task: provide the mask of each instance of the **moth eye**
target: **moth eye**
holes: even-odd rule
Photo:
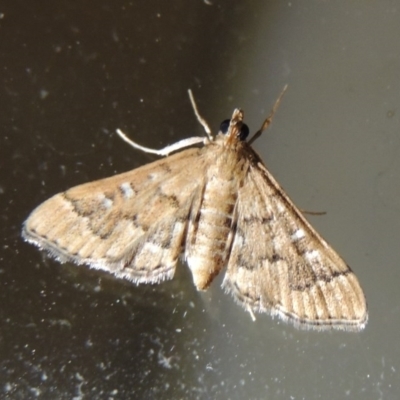
[[[230,123],[230,119],[227,119],[223,121],[220,125],[220,132],[223,132],[221,133],[226,134],[228,130]]]
[[[249,127],[245,124],[243,124],[240,131],[239,137],[241,141],[247,140],[246,139],[249,134]]]
[[[241,129],[239,135],[239,139],[242,141],[246,140],[246,139],[249,134],[249,129],[247,125],[246,124],[242,124]],[[228,119],[222,122],[220,126],[220,132],[223,132],[221,133],[226,134],[228,130],[230,124],[230,120]]]

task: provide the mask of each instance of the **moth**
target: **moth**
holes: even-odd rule
[[[267,169],[250,144],[268,127],[284,93],[286,86],[260,129],[248,140],[249,129],[243,121],[244,114],[241,109],[235,109],[230,120],[223,121],[217,135],[213,135],[208,125],[199,113],[191,92],[189,94],[195,114],[205,130],[207,136],[187,138],[158,151],[138,145],[117,129],[118,134],[131,145],[139,150],[167,157],[125,173],[77,186],[50,198],[33,211],[23,225],[22,235],[25,240],[45,250],[60,262],[72,262],[107,271],[136,283],[156,283],[173,278],[179,257],[183,257],[191,271],[197,290],[206,290],[220,270],[226,269],[222,287],[253,316],[255,312],[264,312],[305,329],[359,331],[365,327],[368,317],[365,297],[356,276],[342,259],[312,227]]]

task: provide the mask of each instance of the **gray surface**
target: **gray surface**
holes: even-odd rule
[[[364,2],[310,1],[306,2],[216,1],[211,6],[202,1],[99,1],[18,2],[7,0],[0,3],[0,58],[1,62],[0,157],[0,398],[13,399],[130,399],[164,398],[211,399],[398,399],[400,391],[399,303],[400,221],[399,183],[400,165],[400,18],[398,1]],[[189,105],[186,89],[192,87],[201,111],[214,128],[238,106],[244,108],[249,126],[256,130],[286,82],[290,86],[270,131],[254,144],[268,166],[300,208],[328,211],[325,217],[310,217],[311,221],[354,269],[366,293],[371,319],[365,331],[359,334],[302,332],[263,315],[255,322],[219,289],[220,277],[205,295],[197,293],[183,264],[174,280],[161,285],[137,287],[83,267],[56,264],[19,238],[21,224],[32,209],[47,197],[74,185],[128,170],[155,159],[132,150],[112,133],[119,126],[144,145],[158,147],[201,132]]]

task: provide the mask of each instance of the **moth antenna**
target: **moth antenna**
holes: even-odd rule
[[[289,85],[285,85],[283,89],[275,103],[271,111],[270,115],[266,118],[261,127],[249,140],[248,143],[249,144],[253,143],[257,138],[261,136],[262,132],[266,130],[271,123],[274,115],[278,108],[280,104],[282,98],[286,91]]]

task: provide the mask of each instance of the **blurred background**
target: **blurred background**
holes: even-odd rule
[[[337,2],[333,1],[178,0],[86,1],[28,2],[4,0],[0,7],[0,399],[22,399],[398,399],[400,391],[400,349],[398,337],[400,326],[400,245],[400,187],[400,13],[398,0]],[[264,120],[285,84],[290,85],[270,129],[253,146],[300,209],[328,212],[324,217],[308,216],[309,220],[353,268],[363,286],[369,306],[370,321],[362,333],[300,331],[262,314],[254,321],[221,290],[222,273],[206,293],[197,293],[185,263],[180,264],[173,280],[156,286],[136,286],[103,273],[69,264],[61,265],[20,239],[21,225],[32,210],[45,199],[72,186],[136,168],[157,158],[131,149],[114,134],[117,127],[145,146],[159,148],[181,139],[204,134],[190,107],[186,89],[192,88],[200,111],[215,131],[237,106],[245,110],[246,122],[254,132]]]

